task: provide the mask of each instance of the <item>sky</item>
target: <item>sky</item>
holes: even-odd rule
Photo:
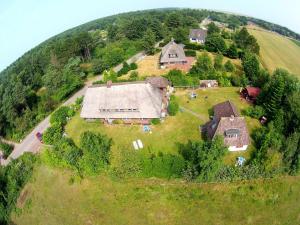
[[[282,25],[300,33],[300,0],[118,0],[42,0],[0,0],[0,26],[1,30],[0,37],[0,72],[27,51],[49,38],[66,30],[95,19],[119,13],[124,12],[146,9],[173,7],[212,9],[231,12],[251,16],[262,19]]]

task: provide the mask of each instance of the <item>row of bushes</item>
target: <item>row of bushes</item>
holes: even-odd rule
[[[136,70],[138,67],[136,63],[131,63],[130,65],[126,62],[124,62],[123,65],[122,69],[119,71],[118,71],[117,75],[120,76],[127,74],[128,72],[132,70]]]

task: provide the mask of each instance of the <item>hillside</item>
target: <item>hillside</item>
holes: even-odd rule
[[[255,36],[260,46],[260,51],[261,61],[264,67],[266,67],[272,73],[276,68],[284,68],[288,70],[292,73],[300,77],[300,66],[299,62],[300,54],[300,47],[296,43],[285,37],[279,35],[275,33],[270,32],[257,27],[249,26],[248,25],[248,29],[251,34]]]

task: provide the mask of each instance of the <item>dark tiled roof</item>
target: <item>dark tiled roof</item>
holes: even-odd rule
[[[249,145],[249,135],[247,130],[246,123],[244,117],[222,117],[219,122],[217,128],[214,133],[214,136],[218,135],[222,135],[224,138],[224,144],[227,146],[234,146],[241,147],[244,145]],[[237,136],[231,137],[228,136],[228,133],[233,130],[238,131],[236,134],[237,134]]]
[[[220,103],[214,106],[214,115],[216,119],[220,119],[222,117],[231,117],[233,115],[234,117],[238,117],[239,115],[239,114],[236,108],[232,102],[230,101],[225,101],[227,102]]]
[[[229,101],[228,101],[218,104],[214,108],[214,119],[207,124],[206,127],[207,134],[209,138],[213,138],[217,135],[220,135],[224,137],[224,144],[227,146],[232,146],[241,147],[244,145],[249,145],[250,142],[249,135],[244,117],[240,117],[234,105]]]

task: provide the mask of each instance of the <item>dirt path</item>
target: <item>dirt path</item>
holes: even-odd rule
[[[205,121],[208,119],[202,115],[199,114],[191,110],[181,106],[179,107],[181,111],[182,109],[182,111],[190,113],[192,115],[193,115],[203,121]]]

